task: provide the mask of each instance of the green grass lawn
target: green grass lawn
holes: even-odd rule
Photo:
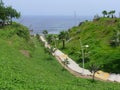
[[[8,32],[8,27],[7,27],[3,29],[5,30],[0,31],[0,35],[2,35],[0,39],[0,90],[118,90],[120,89],[120,85],[119,83],[105,82],[97,81],[93,83],[92,80],[88,79],[76,78],[76,77],[72,75],[61,66],[54,57],[50,55],[44,51],[44,47],[41,44],[36,38],[32,38],[28,41],[24,40],[26,39],[18,35],[14,34],[10,37],[4,36],[6,35],[7,34],[9,36],[10,32],[11,31]],[[27,57],[25,53],[21,53],[21,50],[28,51],[26,52],[30,54]],[[9,30],[13,30],[12,28]],[[4,32],[5,34],[1,34]]]

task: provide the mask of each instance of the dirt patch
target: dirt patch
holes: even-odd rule
[[[108,20],[106,21],[107,25],[114,25],[117,21],[117,19],[111,19],[113,20]]]
[[[30,57],[30,54],[28,50],[20,50],[21,53],[27,57]]]
[[[8,41],[8,44],[11,45],[12,45],[12,41]]]

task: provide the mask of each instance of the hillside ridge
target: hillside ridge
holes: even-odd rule
[[[90,65],[93,64],[99,65],[102,70],[111,73],[120,73],[119,69],[120,67],[120,47],[120,19],[118,18],[98,18],[100,19],[95,19],[92,21],[86,21],[82,22],[79,26],[76,26],[68,30],[69,35],[70,39],[69,38],[66,44],[66,48],[65,49],[61,49],[61,47],[62,43],[59,47],[60,49],[67,54],[74,60],[82,66],[82,63],[81,42],[83,46],[87,45],[89,46],[88,48],[84,48],[85,52],[85,68],[89,68]]]

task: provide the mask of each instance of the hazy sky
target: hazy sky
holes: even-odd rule
[[[116,14],[117,16],[120,11],[120,0],[3,0],[6,6],[7,5],[11,5],[16,9],[22,13],[22,15],[74,15],[74,13],[75,11],[77,15],[81,16],[85,15],[89,16],[93,16],[97,14],[102,14],[100,13],[104,10],[116,10]]]

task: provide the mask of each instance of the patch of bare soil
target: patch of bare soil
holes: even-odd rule
[[[24,56],[29,57],[30,57],[30,54],[28,50],[20,50],[20,51]]]
[[[8,41],[8,44],[11,45],[12,45],[12,41]]]
[[[107,25],[113,25],[118,21],[115,19],[111,20],[108,20],[106,21]]]

